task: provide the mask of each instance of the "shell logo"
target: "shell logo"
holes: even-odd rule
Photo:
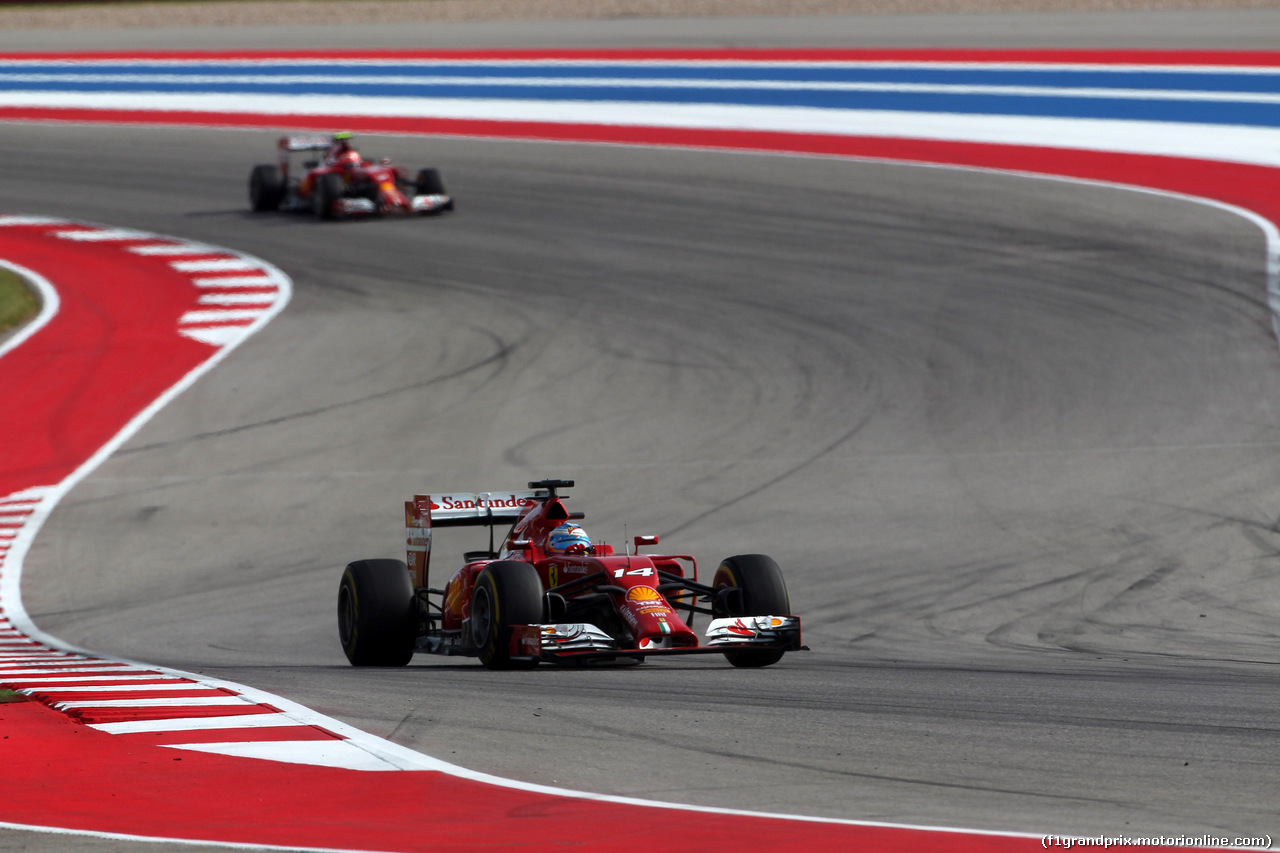
[[[627,600],[640,602],[643,601],[656,601],[661,597],[657,590],[651,587],[645,586],[638,586],[630,589],[626,596]]]

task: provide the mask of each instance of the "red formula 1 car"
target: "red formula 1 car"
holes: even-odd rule
[[[572,481],[550,480],[529,483],[530,491],[420,496],[405,504],[407,563],[391,559],[360,560],[347,565],[340,583],[338,599],[339,636],[345,653],[353,665],[406,665],[415,653],[477,656],[489,669],[529,667],[543,660],[560,663],[622,660],[682,654],[721,653],[736,667],[762,667],[778,662],[786,651],[802,650],[799,618],[791,614],[789,596],[778,564],[765,555],[739,555],[723,560],[709,585],[698,581],[696,562],[691,556],[639,554],[639,547],[657,545],[658,536],[635,536],[635,554],[616,554],[608,544],[593,544],[577,523],[584,515],[568,511],[558,490],[574,486]],[[442,589],[429,587],[427,579],[434,529],[460,526],[489,527],[489,550],[470,552]],[[494,526],[511,524],[500,553],[494,550]],[[702,640],[691,627],[696,613],[711,616]]]
[[[313,136],[285,136],[278,141],[279,165],[264,164],[255,166],[250,174],[249,191],[252,209],[257,212],[280,210],[310,212],[322,219],[334,219],[357,215],[408,213],[430,214],[453,210],[455,201],[447,193],[438,170],[430,168],[419,171],[415,180],[410,180],[407,171],[384,158],[376,162],[363,158],[352,144],[353,134],[339,133],[331,137]],[[297,163],[294,156],[305,152],[323,155]]]

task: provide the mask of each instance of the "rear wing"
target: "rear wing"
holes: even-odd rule
[[[417,495],[405,503],[406,555],[409,569],[416,587],[426,587],[433,527],[489,526],[492,544],[492,527],[502,523],[513,523],[540,500],[548,497],[548,490],[528,490],[524,491],[469,493],[454,493],[435,496]]]
[[[278,142],[278,147],[281,152],[316,151],[322,151],[327,150],[331,143],[331,139],[325,136],[313,135],[292,135],[281,137]]]

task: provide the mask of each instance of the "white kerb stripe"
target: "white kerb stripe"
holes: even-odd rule
[[[155,684],[131,684],[127,683],[99,685],[69,685],[25,687],[17,691],[29,695],[36,693],[79,692],[134,692],[216,690],[194,682],[186,681],[178,681]]]
[[[204,244],[192,243],[183,244],[167,243],[128,247],[127,251],[135,254],[148,256],[195,255],[214,255],[222,257],[226,257],[225,253],[213,247]]]
[[[198,304],[205,305],[253,305],[270,306],[274,301],[277,294],[276,290],[271,292],[205,293],[198,298]]]
[[[16,215],[5,215],[0,217],[0,227],[13,226],[65,225],[70,224],[68,220],[48,217]]]
[[[151,720],[126,721],[113,723],[93,724],[92,728],[113,734],[187,731],[223,729],[283,727],[311,727],[283,713],[265,713],[215,717],[203,717]]]
[[[8,678],[0,679],[0,683],[11,681],[26,684],[62,684],[70,681],[83,682],[124,681],[149,680],[179,680],[179,676],[173,676],[150,673],[141,674],[85,675],[33,676],[23,676],[16,678]]]
[[[253,271],[262,269],[258,264],[238,258],[183,261],[175,261],[170,263],[171,267],[181,272]]]
[[[91,662],[91,659],[69,655],[65,653],[37,648],[29,648],[22,651],[8,651],[0,652],[0,673],[7,667],[14,667],[20,664],[29,664],[34,662],[74,664],[83,664]]]
[[[125,665],[112,665],[93,667],[71,666],[51,666],[40,668],[27,667],[5,670],[0,668],[0,678],[7,678],[18,675],[64,675],[69,673],[114,674],[134,673],[143,671],[136,667]]]
[[[90,230],[71,230],[54,232],[54,236],[62,239],[87,242],[127,241],[149,239],[154,239],[156,235],[146,232],[129,229],[94,229]]]
[[[160,707],[195,707],[237,705],[252,705],[256,704],[237,696],[230,696],[220,693],[205,697],[168,697],[101,700],[80,700],[55,703],[54,707],[59,710],[79,708],[137,708]]]
[[[241,320],[254,320],[262,315],[264,309],[210,309],[208,310],[186,312],[179,320],[179,324],[220,323]]]
[[[250,327],[245,325],[223,325],[219,326],[190,326],[179,330],[180,335],[212,346],[219,347],[230,345],[244,338],[249,332]]]
[[[260,275],[258,276],[239,276],[196,278],[192,282],[198,287],[204,288],[217,287],[246,287],[277,288],[277,282],[269,277]]]

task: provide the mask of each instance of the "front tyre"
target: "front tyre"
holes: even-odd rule
[[[406,564],[392,559],[354,561],[346,567],[340,583],[338,599],[339,636],[345,654],[353,666],[403,666],[409,663],[414,651],[416,621],[413,607],[414,592]]]
[[[724,600],[733,604],[730,616],[791,615],[789,596],[780,568],[774,560],[766,555],[750,554],[726,558],[716,571],[712,585],[717,590],[737,590],[734,594],[725,596]],[[778,662],[783,657],[784,651],[771,649],[759,650],[747,649],[723,652],[726,658],[734,667],[764,667]]]
[[[448,195],[440,172],[434,168],[426,168],[419,171],[415,183],[417,195]]]
[[[478,575],[473,588],[470,618],[471,641],[477,650],[481,663],[491,669],[528,668],[536,665],[537,661],[511,660],[510,653],[512,626],[540,624],[543,613],[543,587],[534,565],[516,561],[496,561],[485,567]]]
[[[279,168],[274,165],[257,165],[252,170],[249,182],[249,192],[252,210],[256,212],[264,212],[278,210],[284,196],[285,188],[283,179]]]
[[[342,177],[334,173],[327,173],[317,176],[312,196],[314,214],[318,219],[329,220],[339,218],[340,214],[336,209],[338,201],[344,196],[345,188]]]

